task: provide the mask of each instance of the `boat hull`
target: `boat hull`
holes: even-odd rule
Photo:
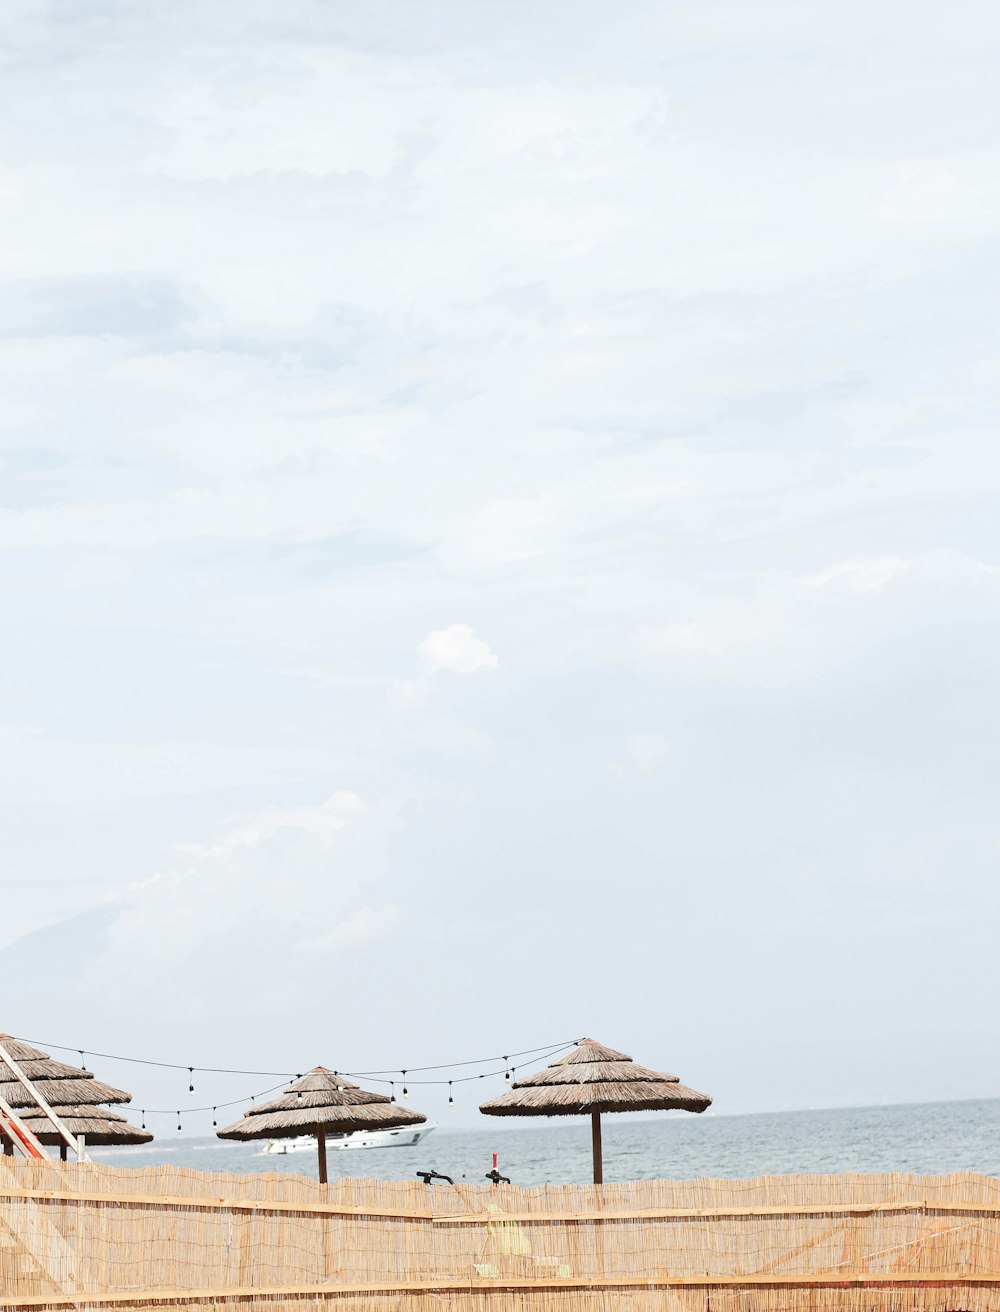
[[[327,1151],[369,1150],[377,1148],[400,1147],[414,1147],[437,1127],[425,1124],[415,1127],[401,1127],[394,1129],[371,1131],[360,1131],[339,1135],[327,1135]],[[259,1155],[286,1155],[315,1149],[315,1136],[310,1135],[288,1140],[269,1140]]]

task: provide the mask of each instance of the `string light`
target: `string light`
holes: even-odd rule
[[[255,1070],[236,1068],[218,1068],[193,1066],[185,1063],[175,1063],[93,1051],[92,1055],[101,1060],[111,1060],[160,1068],[187,1071],[193,1084],[193,1073],[233,1075],[260,1075],[292,1079],[287,1071]],[[487,1057],[405,1069],[404,1075],[491,1064],[502,1059],[495,1057]],[[550,1044],[504,1056],[503,1063],[509,1063],[510,1057],[534,1057],[541,1053],[547,1056],[575,1045],[581,1041],[575,1039],[557,1044]],[[23,1042],[44,1048],[67,1052],[78,1052],[85,1070],[85,1050],[73,1046],[16,1036]],[[384,1068],[370,1071],[346,1071],[345,1076],[373,1078],[379,1076],[393,1076],[398,1068]],[[448,1082],[443,1079],[409,1082],[429,1084]]]
[[[253,1102],[256,1097],[264,1097],[279,1090],[283,1086],[277,1085],[253,1095],[245,1095],[239,1098],[230,1100],[221,1104],[200,1106],[188,1109],[191,1113],[206,1112],[211,1111],[214,1115],[218,1109],[237,1106],[249,1101]],[[175,1109],[145,1109],[144,1115],[176,1115]]]
[[[502,1068],[439,1080],[411,1080],[408,1067],[406,1090],[409,1097],[409,1083],[431,1086],[438,1085],[447,1087],[453,1099],[453,1085],[497,1077],[502,1073],[512,1078],[518,1068],[513,1065],[506,1067]],[[217,1108],[231,1107],[250,1102],[255,1105],[257,1099],[265,1097],[282,1089],[285,1085],[276,1085],[251,1095],[247,1095],[216,1105],[209,1105],[191,1108],[190,1112],[215,1112]],[[388,1084],[390,1089],[390,1102],[397,1102],[395,1091],[395,1079],[384,1081],[374,1081]],[[169,1115],[176,1114],[170,1109],[146,1109],[146,1113],[152,1115],[158,1114]],[[563,1050],[570,1045],[563,1045],[550,1051],[543,1056],[550,1057]],[[297,1098],[302,1096],[302,1090],[296,1090]]]
[[[219,1104],[192,1108],[191,1112],[212,1112],[212,1128],[218,1129],[217,1111],[222,1108],[232,1107],[249,1102],[255,1107],[258,1098],[263,1098],[281,1089],[283,1085],[276,1085],[252,1095],[248,1095]],[[415,1083],[447,1085],[448,1091],[447,1107],[455,1108],[454,1084],[495,1077],[500,1075],[501,1069],[488,1072],[481,1072],[439,1080],[416,1081]],[[182,1120],[180,1111],[176,1109],[156,1109],[142,1108],[141,1112],[142,1120],[142,1129],[146,1130],[146,1117],[150,1115],[173,1115],[177,1122],[177,1132],[182,1133]],[[390,1085],[390,1103],[396,1103],[394,1080],[384,1081]],[[544,1054],[544,1057],[549,1057],[571,1045],[565,1044]],[[503,1072],[512,1076],[518,1067],[511,1065]]]
[[[448,1107],[455,1107],[453,1084],[495,1077],[503,1070],[505,1082],[510,1083],[517,1068],[510,1060],[511,1056],[545,1060],[573,1046],[582,1040],[573,1040],[559,1044],[503,1055],[503,1068],[443,1078],[411,1079],[413,1075],[500,1062],[501,1058],[484,1058],[412,1068],[396,1068],[402,1076],[402,1095],[408,1102],[410,1095],[409,1085],[448,1085]],[[218,1127],[217,1113],[219,1109],[237,1106],[248,1101],[255,1107],[257,1098],[263,1098],[304,1077],[300,1071],[295,1077],[286,1073],[250,1071],[233,1068],[214,1068],[142,1059],[114,1054],[94,1052],[93,1056],[107,1060],[114,1060],[164,1069],[185,1070],[189,1076],[188,1093],[194,1097],[194,1071],[206,1074],[279,1074],[284,1084],[219,1104],[190,1108],[191,1113],[212,1112],[212,1128]],[[389,1103],[396,1104],[395,1070],[368,1071],[345,1071],[345,1077],[355,1076],[390,1085]],[[82,1069],[86,1070],[86,1049],[22,1038],[22,1042],[66,1052],[76,1052],[80,1055]],[[146,1130],[146,1117],[150,1115],[173,1115],[177,1122],[177,1133],[183,1132],[180,1110],[143,1108],[142,1113],[142,1130]],[[303,1091],[299,1088],[296,1100],[301,1100]]]
[[[410,1080],[411,1067],[406,1069],[408,1093],[408,1082],[426,1085],[446,1085],[448,1090],[447,1106],[455,1108],[454,1085],[472,1081],[498,1077],[502,1072],[512,1078],[518,1068],[514,1065],[509,1065],[505,1068],[436,1080]],[[251,1095],[247,1095],[218,1104],[189,1108],[190,1113],[212,1112],[212,1128],[218,1127],[217,1110],[243,1105],[248,1102],[255,1107],[257,1099],[264,1098],[287,1087],[285,1084],[278,1084]],[[142,1113],[142,1128],[146,1129],[146,1116],[173,1115],[180,1123],[180,1112],[174,1109],[143,1108]],[[540,1060],[550,1057],[572,1045],[563,1044],[542,1054]],[[377,1081],[390,1086],[390,1103],[396,1103],[395,1080]],[[301,1098],[301,1091],[297,1090],[297,1096]],[[197,1070],[202,1068],[183,1068]],[[301,1079],[302,1073],[295,1077]]]

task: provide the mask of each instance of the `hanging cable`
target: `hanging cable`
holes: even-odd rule
[[[248,1095],[218,1104],[195,1107],[188,1109],[188,1114],[212,1111],[213,1115],[217,1110],[235,1106],[248,1101],[253,1103],[257,1098],[261,1098],[282,1089],[284,1085],[279,1084],[252,1095]],[[175,1109],[148,1109],[143,1110],[143,1115],[177,1115]]]
[[[287,1081],[295,1078],[286,1071],[262,1070],[194,1066],[188,1063],[176,1063],[107,1053],[17,1036],[21,1042],[47,1049],[79,1053],[83,1064],[85,1050],[98,1059],[184,1071],[189,1074],[189,1092],[193,1091],[193,1076],[196,1071],[203,1074],[271,1076]],[[490,1064],[516,1057],[529,1058],[541,1054],[538,1059],[574,1046],[581,1041],[575,1039],[555,1045],[550,1044],[505,1055],[405,1068],[404,1075]],[[395,1075],[404,1068],[397,1067],[369,1070],[349,1070],[342,1073],[350,1077],[368,1078]],[[447,1081],[416,1081],[407,1078],[405,1083],[446,1083]]]

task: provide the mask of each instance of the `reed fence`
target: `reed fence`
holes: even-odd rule
[[[5,1312],[177,1308],[200,1312],[244,1304],[260,1312],[291,1312],[293,1307],[370,1312],[607,1312],[621,1308],[678,1312],[1000,1312],[1000,1180],[972,1174],[930,1177],[896,1175],[784,1176],[744,1180],[647,1181],[621,1185],[520,1188],[343,1180],[324,1186],[296,1176],[209,1174],[171,1166],[131,1170],[88,1163],[24,1162],[7,1158],[0,1165],[0,1306]]]

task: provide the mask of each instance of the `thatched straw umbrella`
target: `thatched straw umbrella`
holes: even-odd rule
[[[488,1115],[507,1116],[557,1116],[591,1114],[594,1184],[604,1183],[600,1118],[602,1113],[678,1109],[700,1113],[711,1104],[712,1098],[680,1084],[677,1076],[662,1073],[636,1065],[630,1056],[603,1046],[591,1039],[584,1039],[573,1051],[539,1073],[515,1082],[509,1092],[481,1105],[480,1111]]]
[[[122,1146],[148,1143],[153,1139],[153,1135],[132,1125],[122,1116],[98,1106],[49,1104],[69,1132],[75,1136],[83,1136],[87,1146]],[[43,1144],[59,1144],[62,1160],[66,1159],[66,1144],[57,1134],[48,1118],[39,1109],[18,1111],[18,1118],[26,1124]]]
[[[292,1138],[314,1133],[317,1143],[319,1181],[327,1183],[326,1135],[361,1130],[386,1129],[426,1122],[426,1115],[398,1106],[389,1096],[373,1093],[361,1088],[336,1072],[318,1065],[291,1086],[281,1097],[249,1109],[240,1121],[216,1132],[220,1138],[240,1140]]]
[[[131,1100],[131,1094],[97,1080],[91,1072],[53,1060],[48,1054],[8,1035],[0,1035],[0,1047],[6,1051],[70,1133],[75,1136],[84,1136],[85,1142],[93,1146],[140,1144],[151,1142],[153,1134],[130,1125],[122,1116],[108,1110],[101,1104],[125,1104]],[[61,1158],[66,1159],[66,1143],[24,1086],[0,1058],[0,1096],[17,1112],[18,1118],[28,1126],[43,1145],[59,1145]]]

